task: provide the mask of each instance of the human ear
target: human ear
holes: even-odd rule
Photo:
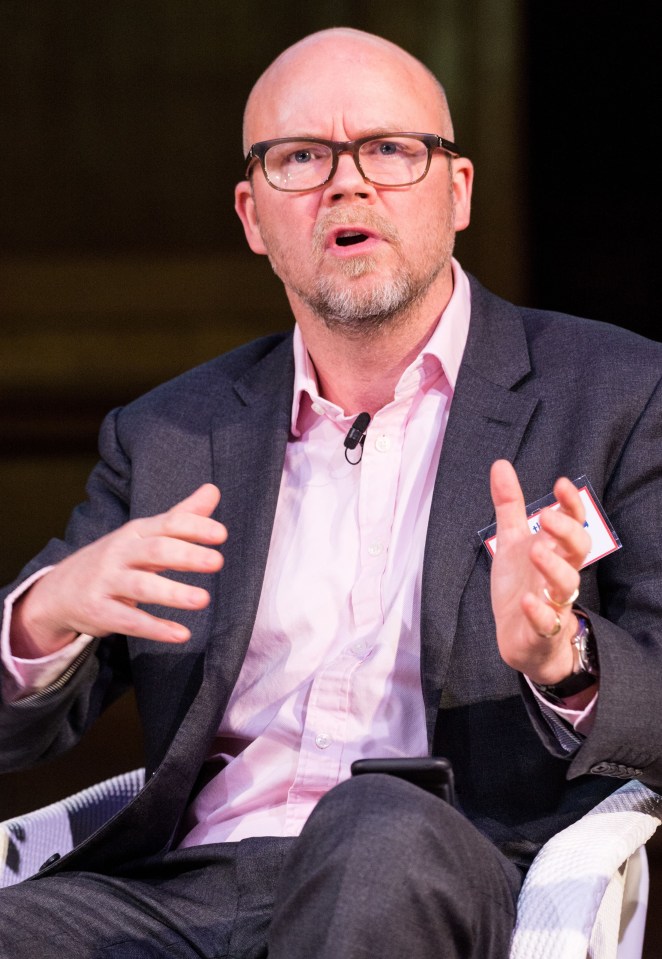
[[[464,230],[469,224],[470,220],[471,202],[474,168],[472,163],[467,157],[459,157],[452,160],[452,185],[455,207],[455,217],[454,224],[456,231]]]
[[[241,180],[235,188],[235,210],[241,221],[249,245],[252,251],[258,254],[266,255],[267,251],[262,239],[252,186],[249,180]]]

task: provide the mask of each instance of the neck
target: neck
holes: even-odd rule
[[[296,297],[290,295],[290,301],[308,351],[316,370],[321,395],[341,408],[347,416],[366,410],[372,416],[393,399],[396,386],[404,371],[418,355],[429,339],[452,294],[452,283],[434,303],[426,301],[405,316],[393,317],[390,323],[378,331],[372,331],[364,337],[354,334],[350,335],[338,328],[330,328]]]

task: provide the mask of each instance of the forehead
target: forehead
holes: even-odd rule
[[[249,101],[246,116],[246,139],[248,143],[273,137],[311,135],[334,138],[351,138],[370,132],[408,130],[419,132],[444,132],[447,127],[441,93],[433,78],[420,63],[398,48],[388,45],[339,41],[334,43],[327,41],[288,51],[273,64],[256,85]]]

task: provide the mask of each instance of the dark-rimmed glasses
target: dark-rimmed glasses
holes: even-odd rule
[[[387,187],[409,186],[422,180],[429,171],[433,150],[441,149],[455,158],[460,155],[454,143],[438,135],[405,132],[365,136],[351,141],[336,141],[308,137],[272,139],[253,143],[246,157],[245,178],[249,178],[252,164],[258,159],[268,183],[278,191],[297,192],[317,189],[331,180],[336,172],[339,154],[350,152],[363,179],[373,185]]]

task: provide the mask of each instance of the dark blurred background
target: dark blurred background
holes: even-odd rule
[[[9,582],[47,538],[61,534],[70,508],[83,497],[85,478],[96,457],[96,431],[104,413],[172,375],[258,335],[291,325],[286,300],[265,259],[250,254],[232,207],[234,182],[242,175],[241,122],[243,104],[254,79],[285,46],[317,28],[346,24],[380,34],[409,49],[441,77],[449,94],[457,141],[477,167],[472,227],[457,239],[459,260],[494,291],[519,303],[564,310],[619,324],[657,340],[657,262],[653,263],[660,194],[657,149],[660,60],[650,4],[612,0],[398,0],[343,0],[277,4],[247,0],[143,0],[136,4],[115,0],[0,0],[0,325],[0,478],[1,582]],[[114,706],[88,741],[68,756],[33,771],[0,775],[0,819],[38,806],[141,762],[140,737],[130,696]]]

